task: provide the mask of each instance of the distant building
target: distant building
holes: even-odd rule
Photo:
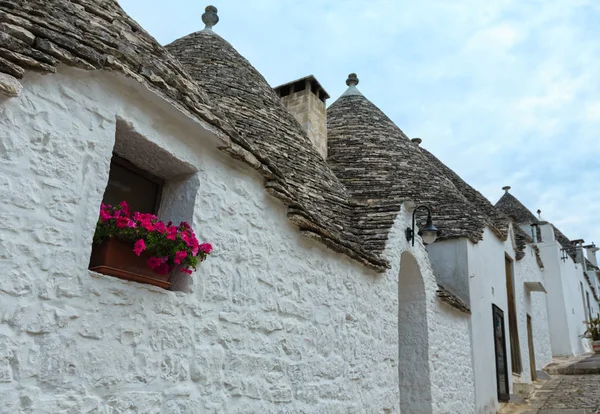
[[[593,244],[585,245],[583,240],[571,241],[556,227],[541,217],[537,217],[509,192],[507,187],[506,192],[495,205],[514,219],[524,231],[529,230],[536,239],[538,253],[544,264],[544,276],[548,293],[548,318],[550,327],[552,350],[553,356],[572,356],[592,351],[588,340],[581,337],[586,328],[584,322],[599,314],[598,298],[600,274],[595,254],[598,249]]]

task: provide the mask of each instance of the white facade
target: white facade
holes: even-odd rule
[[[552,350],[553,356],[567,356],[578,355],[591,351],[589,340],[580,338],[584,331],[587,314],[587,297],[589,297],[591,316],[597,315],[599,306],[585,277],[582,264],[576,263],[568,256],[565,261],[561,259],[561,246],[556,240],[551,224],[545,224],[541,226],[542,236],[542,242],[538,244],[545,267],[545,271],[548,288],[548,314],[550,326]],[[588,274],[592,283],[597,283],[597,278],[591,270]]]
[[[532,246],[527,246],[525,257],[518,261],[514,260],[516,253],[511,234],[507,241],[502,241],[486,228],[482,240],[475,244],[465,239],[442,241],[428,247],[436,274],[449,273],[455,278],[464,277],[468,282],[471,313],[471,335],[476,395],[476,413],[481,414],[496,413],[498,405],[492,305],[498,306],[504,313],[504,321],[506,337],[507,364],[509,375],[509,390],[513,393],[514,383],[531,384],[531,378],[527,329],[527,314],[532,318],[534,350],[536,370],[540,370],[551,361],[548,321],[546,314],[546,295],[542,292],[533,292],[527,287],[526,282],[544,282],[543,272],[537,264]],[[515,300],[522,369],[521,375],[511,376],[511,355],[505,261],[505,254],[513,260]],[[458,286],[464,285],[464,281],[459,281]]]
[[[409,247],[403,234],[410,217],[402,210],[390,234],[386,255],[393,267],[381,275],[304,237],[287,220],[285,207],[267,194],[254,171],[216,150],[217,136],[132,81],[115,75],[62,68],[58,75],[26,75],[20,97],[0,99],[0,264],[4,272],[0,285],[0,413],[34,412],[39,413],[260,413],[293,412],[360,413],[403,412],[474,413],[475,395],[468,315],[457,311],[436,298],[436,282],[423,246]],[[107,180],[113,148],[120,155],[168,181],[159,214],[162,220],[191,220],[199,239],[213,243],[215,251],[193,276],[192,293],[171,292],[90,272],[87,268],[98,211]]]

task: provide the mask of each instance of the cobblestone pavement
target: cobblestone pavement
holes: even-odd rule
[[[553,377],[541,385],[539,383],[533,397],[528,400],[526,404],[522,404],[516,405],[510,404],[504,407],[500,412],[502,414],[600,414],[600,375],[558,375]]]

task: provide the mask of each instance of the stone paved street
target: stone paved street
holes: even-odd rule
[[[582,375],[552,375],[550,380],[537,383],[534,395],[524,404],[509,404],[500,410],[500,414],[600,414],[600,375],[595,373],[595,368],[589,365],[600,365],[600,357],[587,357],[572,358],[570,362],[561,361],[548,367],[547,372],[582,372],[582,367],[594,374]]]

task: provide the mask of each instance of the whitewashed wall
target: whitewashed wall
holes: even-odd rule
[[[288,222],[283,204],[269,197],[254,172],[216,151],[212,135],[131,81],[112,75],[64,69],[55,76],[26,75],[21,97],[0,100],[0,233],[0,402],[0,413],[32,412],[37,413],[273,413],[277,412],[398,413],[403,390],[398,385],[398,342],[399,288],[400,253],[409,248],[402,233],[408,221],[405,211],[397,219],[387,251],[392,269],[380,275],[304,237]],[[147,166],[169,179],[191,183],[186,189],[172,185],[170,192],[194,203],[193,224],[200,240],[214,243],[214,253],[194,275],[193,293],[170,292],[89,272],[87,266],[100,203],[107,179],[118,116],[130,124],[139,153],[153,165]],[[467,317],[443,304],[435,297],[436,284],[422,245],[410,249],[421,269],[426,307],[428,354],[430,370],[431,413],[473,413],[474,393]],[[189,209],[163,204],[162,213],[184,216]],[[125,153],[137,148],[122,141],[116,146]],[[189,193],[199,181],[196,197]]]
[[[529,352],[527,338],[527,313],[532,317],[534,341],[537,365],[540,369],[551,360],[549,340],[549,330],[546,314],[544,293],[530,292],[526,289],[523,282],[532,282],[543,281],[542,273],[536,263],[532,249],[528,246],[525,258],[514,262],[515,252],[511,236],[505,243],[498,239],[487,227],[483,235],[483,240],[475,244],[469,243],[468,255],[472,317],[471,322],[473,355],[476,390],[476,412],[484,414],[495,413],[498,408],[495,353],[492,320],[492,303],[504,311],[505,321],[507,363],[509,378],[509,389],[513,393],[513,381],[511,363],[511,356],[505,266],[505,252],[513,259],[518,331],[523,371],[517,381],[530,384]]]
[[[487,414],[496,413],[498,405],[497,396],[495,354],[492,317],[492,303],[504,310],[506,335],[508,335],[508,313],[505,276],[504,248],[503,243],[486,227],[482,240],[476,244],[470,243],[468,252],[471,304],[472,315],[471,322],[471,332],[476,392],[476,413],[481,414]],[[508,371],[510,372],[510,346],[507,340]]]
[[[598,308],[598,304],[594,297],[587,281],[585,280],[582,265],[576,263],[570,258],[564,261],[560,259],[561,255],[560,246],[555,240],[551,225],[542,225],[543,237],[543,243],[539,244],[540,250],[545,267],[545,272],[548,288],[548,311],[553,356],[566,356],[577,355],[591,351],[589,341],[580,337],[585,330],[586,311],[585,305],[585,292],[589,293],[592,312]],[[580,287],[583,286],[583,295]]]
[[[531,316],[532,322],[532,331],[536,372],[552,361],[550,333],[547,312],[547,293],[531,291],[526,287],[525,282],[541,282],[546,288],[545,273],[537,264],[535,253],[531,245],[527,245],[524,258],[514,263],[515,293],[515,298],[517,306],[517,318],[522,365],[523,370],[520,377],[515,378],[519,382],[528,384],[532,383],[527,325],[527,315]],[[513,258],[515,251],[512,247],[506,246],[506,249]],[[508,240],[505,245],[509,244]]]

